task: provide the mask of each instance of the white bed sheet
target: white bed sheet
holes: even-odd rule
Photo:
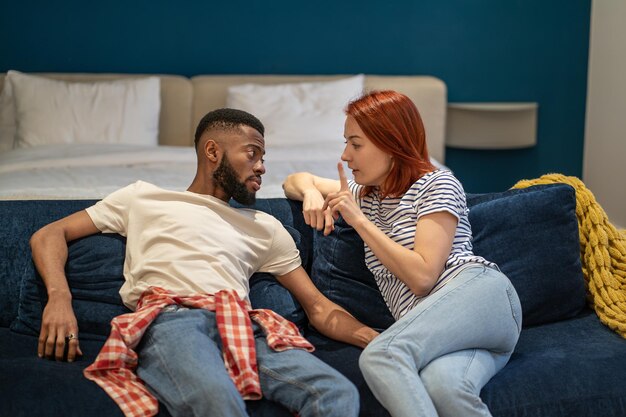
[[[196,151],[190,147],[158,146],[154,147],[110,144],[74,144],[70,145],[50,145],[12,150],[0,154],[0,199],[99,199],[120,188],[139,180],[149,182],[163,188],[183,191],[190,185],[196,170]],[[297,155],[285,155],[278,148],[266,157],[266,170],[261,188],[256,198],[283,198],[282,182],[288,174],[299,171],[309,171],[322,175],[332,175],[336,170],[334,163],[328,160],[328,154],[318,154],[305,150]]]
[[[0,199],[99,199],[120,188],[140,179],[168,189],[183,190],[190,184],[195,172],[195,154],[193,148],[161,146],[140,146],[109,144],[94,144],[82,145],[52,145],[12,150],[0,154]]]
[[[163,188],[182,191],[187,189],[194,177],[196,169],[196,151],[190,147],[156,146],[140,146],[109,144],[74,144],[70,145],[52,145],[12,150],[0,154],[0,199],[99,199],[120,188],[139,180],[149,182]],[[288,174],[299,171],[308,171],[327,176],[336,172],[335,161],[329,161],[328,154],[305,150],[297,155],[286,155],[276,148],[266,159],[266,173],[263,177],[263,184],[256,198],[283,198],[282,182]]]
[[[73,144],[69,145],[51,145],[13,150],[0,153],[0,200],[29,199],[100,199],[120,188],[139,180],[146,181],[166,189],[184,191],[190,184],[196,172],[196,151],[191,147],[159,146],[142,146],[111,144]],[[282,153],[279,146],[267,152],[266,161],[266,170],[261,188],[256,198],[283,198],[282,182],[288,174],[299,171],[309,171],[321,176],[332,178],[336,177],[336,161],[328,157],[328,151],[324,152],[304,149],[298,155]],[[339,156],[340,152],[332,152]]]

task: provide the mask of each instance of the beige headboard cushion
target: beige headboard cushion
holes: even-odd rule
[[[189,140],[193,135],[191,116],[192,112],[192,86],[189,78],[175,75],[157,75],[161,80],[161,107],[159,125],[159,144],[166,145],[187,146],[194,142]],[[32,73],[35,75],[63,81],[82,82],[109,81],[123,78],[128,79],[150,76],[150,74],[127,74],[63,73]],[[4,83],[5,73],[0,75],[0,92]]]
[[[447,103],[447,91],[445,83],[440,79],[429,76],[387,76],[365,75],[365,88],[369,91],[374,90],[391,89],[401,92],[411,98],[419,109],[425,125],[430,155],[443,163],[445,159],[445,122]],[[200,75],[191,78],[194,91],[192,125],[195,127],[199,121],[208,111],[225,106],[228,88],[233,85],[248,83],[265,84],[275,84],[293,82],[306,82],[327,81],[348,77],[344,75],[305,76],[301,75]]]

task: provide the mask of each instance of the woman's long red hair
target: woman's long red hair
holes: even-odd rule
[[[373,91],[349,103],[345,110],[346,115],[353,117],[366,136],[379,149],[393,157],[393,163],[389,174],[378,190],[381,199],[391,196],[399,196],[405,193],[415,181],[427,173],[436,169],[429,159],[423,122],[415,104],[406,95],[390,90]],[[374,186],[365,186],[361,195],[366,195],[374,190]]]

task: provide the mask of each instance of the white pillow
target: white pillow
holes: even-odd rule
[[[52,144],[85,143],[99,143],[145,145],[157,145],[160,104],[160,81],[158,77],[92,82],[88,83],[59,81],[37,76],[28,75],[15,71],[9,71],[6,80],[10,84],[14,98],[15,118],[17,127],[15,135],[15,147],[21,148]]]
[[[8,81],[8,75],[4,82],[2,91],[0,94],[0,152],[7,151],[13,149],[16,130],[15,109],[11,85]]]
[[[289,174],[299,170],[307,170],[319,176],[331,178],[337,178],[336,164],[339,160],[344,147],[343,131],[345,119],[344,109],[349,101],[359,97],[364,91],[364,75],[359,75],[334,81],[283,84],[273,85],[245,84],[228,88],[227,107],[244,110],[258,117],[265,126],[266,158],[267,178],[283,179]]]

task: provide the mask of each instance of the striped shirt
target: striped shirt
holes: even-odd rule
[[[360,192],[363,187],[350,180],[348,185],[365,216],[395,242],[409,249],[414,250],[416,223],[422,216],[438,212],[449,212],[458,219],[457,227],[451,250],[443,270],[430,294],[435,292],[464,269],[479,264],[498,269],[497,265],[473,254],[472,245],[472,233],[468,218],[469,211],[466,204],[465,193],[461,184],[449,170],[436,170],[421,177],[399,198],[388,197],[381,201],[375,191],[360,199]],[[365,243],[365,261],[368,268],[373,274],[384,299],[396,321],[403,316],[425,297],[418,297],[400,280],[393,275],[378,259]]]

